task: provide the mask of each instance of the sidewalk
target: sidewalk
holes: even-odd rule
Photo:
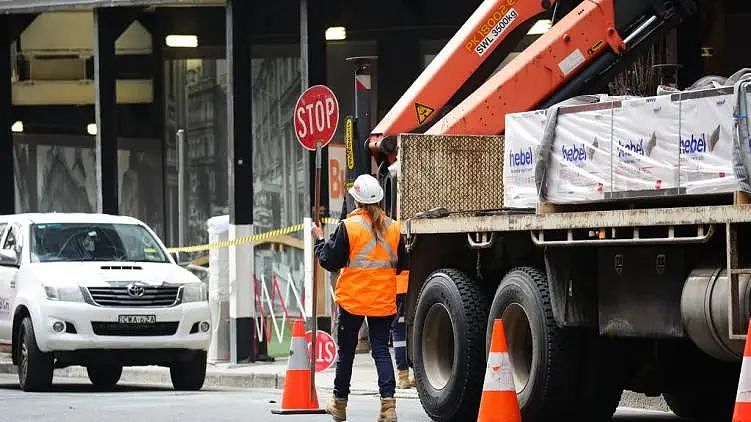
[[[262,363],[235,365],[227,363],[208,364],[205,388],[246,388],[283,389],[287,363],[287,359],[283,358],[271,363]],[[378,395],[377,375],[370,354],[356,354],[353,370],[351,393],[355,395]],[[171,385],[168,368],[156,367],[132,367],[123,369],[121,382],[135,384],[158,384]],[[619,406],[640,409],[670,411],[662,397],[648,397],[642,394],[625,391]],[[332,389],[334,377],[334,367],[316,376],[316,382],[320,395],[325,398]],[[62,377],[88,379],[86,368],[76,366],[55,370],[55,377]],[[16,368],[11,364],[9,355],[0,353],[0,374],[16,373]],[[396,397],[404,399],[418,399],[416,389],[410,390],[397,390]]]
[[[281,358],[272,363],[261,363],[234,365],[227,363],[208,364],[205,387],[212,388],[222,387],[227,388],[256,388],[283,389],[287,363],[287,358]],[[351,391],[354,395],[372,395],[378,393],[377,374],[372,360],[369,354],[357,354],[354,362]],[[121,382],[130,383],[155,384],[171,384],[168,368],[153,367],[136,367],[124,368]],[[330,392],[333,386],[334,376],[334,367],[316,375],[316,385],[320,391]],[[88,378],[85,367],[74,366],[55,370],[55,377]],[[11,363],[10,355],[0,353],[0,373],[16,373],[16,369]],[[415,389],[409,390],[397,390],[396,398],[417,398],[417,393]]]

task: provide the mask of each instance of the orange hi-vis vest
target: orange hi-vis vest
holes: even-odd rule
[[[408,292],[409,276],[409,271],[403,271],[396,276],[396,282],[397,286],[396,291],[397,294],[405,294]]]
[[[385,232],[376,239],[369,216],[362,209],[356,209],[343,221],[346,228],[350,250],[348,264],[341,271],[337,281],[335,291],[336,303],[349,313],[362,316],[390,316],[396,314],[396,270],[398,259],[397,253],[400,239],[399,224],[385,217]]]

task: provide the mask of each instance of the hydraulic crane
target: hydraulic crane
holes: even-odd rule
[[[388,113],[372,131],[367,141],[368,149],[378,162],[395,162],[396,134],[411,132],[424,132],[430,134],[503,134],[505,114],[546,107],[576,95],[601,89],[601,84],[637,57],[660,35],[679,24],[683,17],[696,11],[694,0],[590,0],[579,2],[560,0],[485,0]],[[499,64],[514,48],[540,16],[554,11],[567,3],[579,3],[530,46],[500,70],[493,74]]]

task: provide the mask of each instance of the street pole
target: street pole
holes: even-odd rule
[[[183,129],[179,129],[177,133],[178,169],[178,243],[180,247],[186,246],[187,206],[186,183],[185,179],[186,175],[187,153],[187,147],[185,144],[185,133]]]
[[[311,382],[310,397],[311,403],[316,396],[315,371],[317,343],[317,323],[318,269],[318,259],[315,255],[313,273],[312,304],[311,343],[310,364]],[[314,215],[315,224],[321,227],[320,210],[321,192],[320,194],[322,163],[322,143],[320,140],[316,142],[316,159],[315,176]]]

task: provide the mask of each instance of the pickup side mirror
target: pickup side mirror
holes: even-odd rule
[[[179,252],[170,252],[170,256],[171,256],[175,263],[179,265],[180,263],[179,256]]]
[[[10,249],[2,249],[0,252],[0,265],[5,266],[18,266],[19,262],[18,257],[15,251]]]

